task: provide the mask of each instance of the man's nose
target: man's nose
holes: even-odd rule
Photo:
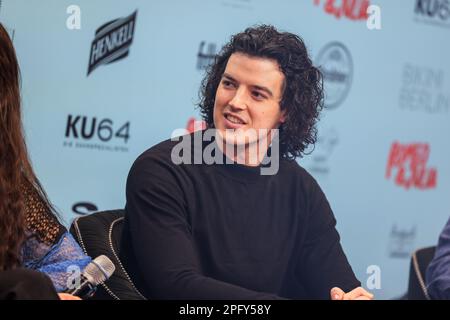
[[[239,110],[243,110],[247,108],[247,103],[248,96],[245,88],[241,87],[239,87],[236,91],[234,97],[230,100],[229,105],[232,109]]]

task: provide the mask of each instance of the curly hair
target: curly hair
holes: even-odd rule
[[[20,73],[16,55],[13,45],[6,30],[0,22],[0,271],[12,269],[21,265],[21,247],[25,238],[25,232],[27,228],[25,199],[23,190],[24,186],[31,186],[36,192],[49,212],[55,212],[39,182],[31,166],[24,138],[21,117],[20,84]]]
[[[285,110],[286,120],[280,127],[280,156],[290,159],[301,157],[305,154],[305,149],[310,145],[314,145],[317,139],[317,133],[316,124],[323,106],[323,78],[320,70],[313,65],[303,41],[299,36],[291,33],[277,31],[275,27],[268,25],[261,25],[254,27],[248,28],[243,32],[232,36],[230,41],[226,44],[215,58],[214,63],[208,67],[206,75],[202,81],[199,94],[200,98],[198,105],[203,119],[209,128],[214,128],[213,116],[216,92],[229,59],[233,53],[241,53],[251,56],[271,59],[276,61],[284,75],[283,93],[280,105],[281,110]]]

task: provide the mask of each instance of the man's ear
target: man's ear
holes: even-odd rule
[[[281,112],[280,120],[280,124],[283,124],[286,120],[286,110],[284,110],[282,111]]]

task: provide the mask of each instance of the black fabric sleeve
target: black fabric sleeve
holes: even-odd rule
[[[298,263],[298,272],[302,282],[306,284],[307,290],[311,298],[316,299],[330,299],[330,290],[334,287],[340,287],[344,292],[348,292],[361,285],[357,279],[348,261],[340,243],[340,237],[336,229],[336,221],[325,195],[315,180],[311,177],[310,183],[306,187],[308,210],[307,228],[305,242],[300,259]]]
[[[10,270],[0,272],[0,300],[60,300],[50,279],[43,273],[37,271],[21,268]]]
[[[137,263],[143,275],[146,284],[152,299],[246,299],[250,300],[269,299],[282,299],[275,295],[253,291],[207,277],[202,274],[193,244],[183,191],[180,184],[176,166],[156,157],[141,157],[135,163],[130,172],[127,183],[127,217],[130,226],[131,240]]]

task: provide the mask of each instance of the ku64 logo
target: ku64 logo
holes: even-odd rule
[[[67,119],[65,138],[71,138],[89,140],[96,138],[104,142],[107,142],[114,138],[123,139],[124,143],[127,143],[130,137],[130,123],[129,121],[119,126],[115,126],[112,120],[107,118],[99,119],[96,117],[92,117],[76,115],[69,115]]]

